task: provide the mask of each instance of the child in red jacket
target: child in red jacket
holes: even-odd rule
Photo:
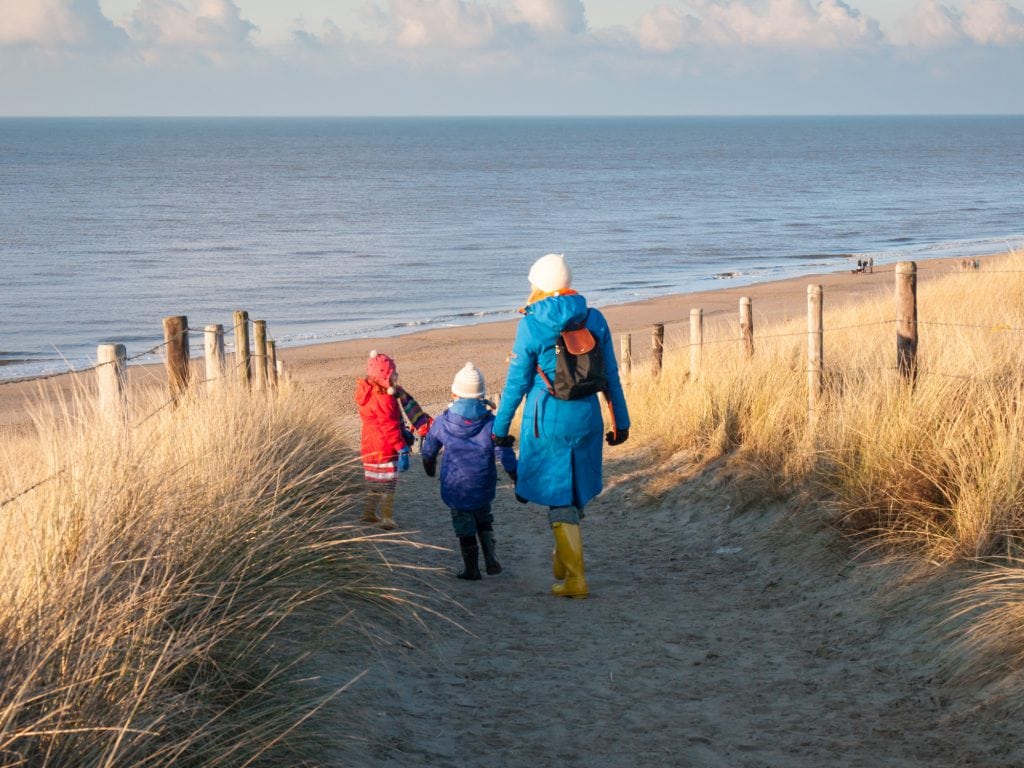
[[[361,450],[365,478],[369,486],[361,519],[365,522],[380,522],[381,528],[392,531],[396,526],[393,517],[394,495],[397,483],[397,474],[409,468],[410,447],[415,439],[413,433],[406,430],[403,420],[403,410],[408,417],[416,434],[425,435],[433,421],[420,408],[414,399],[397,384],[397,368],[392,358],[373,350],[367,363],[367,376],[357,381],[354,398],[362,421]]]

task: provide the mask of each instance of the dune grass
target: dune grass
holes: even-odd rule
[[[703,463],[722,461],[737,478],[736,488],[750,502],[773,498],[815,499],[812,510],[863,546],[876,548],[927,571],[963,564],[982,568],[976,582],[956,599],[957,610],[972,619],[958,631],[962,653],[956,663],[978,676],[1005,675],[1024,668],[1024,630],[1020,618],[1024,611],[1024,417],[1024,251],[984,260],[981,270],[940,276],[918,286],[919,372],[914,387],[902,382],[896,370],[895,302],[893,296],[832,308],[825,293],[825,392],[812,425],[807,413],[806,320],[756,329],[754,358],[744,356],[735,324],[708,327],[699,377],[689,377],[689,351],[677,330],[677,348],[667,351],[664,375],[657,381],[637,368],[628,395],[637,437],[664,455],[686,450]],[[1024,686],[1015,695],[1024,706]]]
[[[163,393],[136,403],[127,425],[95,411],[85,397],[36,416],[38,436],[5,445],[0,480],[0,499],[7,500],[42,479],[44,483],[0,507],[0,764],[34,766],[201,766],[312,765],[301,726],[334,692],[300,674],[301,654],[282,642],[284,628],[303,627],[311,615],[323,627],[366,601],[392,605],[407,598],[381,587],[383,562],[370,554],[362,531],[347,524],[354,472],[350,454],[331,430],[329,417],[308,397],[286,388],[270,398],[229,392],[218,398],[199,396],[160,410]]]

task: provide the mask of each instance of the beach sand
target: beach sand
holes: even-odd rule
[[[396,566],[393,586],[425,593],[444,618],[425,610],[391,631],[367,627],[374,640],[358,641],[327,618],[303,670],[336,688],[366,673],[324,710],[337,741],[326,764],[371,768],[423,766],[438,768],[650,767],[817,768],[824,766],[1024,766],[1021,725],[978,706],[977,692],[946,687],[936,673],[935,617],[918,602],[893,603],[889,570],[850,562],[850,554],[830,531],[797,529],[786,507],[777,503],[737,517],[727,479],[711,470],[663,491],[666,471],[686,477],[685,457],[675,466],[658,465],[635,443],[606,450],[606,486],[582,525],[591,598],[562,600],[549,595],[551,536],[542,507],[518,504],[502,472],[494,510],[498,555],[506,571],[475,583],[452,577],[459,563],[448,513],[440,501],[437,481],[424,475],[417,455],[398,485],[396,512],[401,537],[424,546],[378,545]],[[287,349],[281,355],[295,384],[319,392],[336,412],[338,425],[351,435],[357,427],[350,391],[371,347],[396,357],[404,385],[434,413],[446,401],[452,376],[467,359],[483,368],[492,394],[499,389],[515,329],[515,321]],[[752,297],[756,329],[772,321],[806,316],[806,285],[821,284],[827,307],[893,291],[893,266],[867,274],[833,273],[605,308],[615,336],[631,332],[636,357],[647,351],[652,323],[666,323],[668,344],[685,342],[690,308],[702,307],[708,324],[735,322],[740,296]],[[0,421],[10,429],[25,429],[25,398],[37,390],[31,385],[0,386]],[[958,268],[954,259],[922,262],[921,282]],[[163,386],[159,368],[132,372],[136,386]]]
[[[348,413],[355,379],[364,373],[365,358],[373,348],[386,353],[397,360],[402,383],[425,405],[443,406],[448,400],[450,382],[458,368],[471,359],[486,375],[490,392],[497,393],[504,380],[507,356],[511,349],[518,319],[435,329],[384,338],[357,339],[282,349],[278,353],[293,381],[319,389],[327,397],[337,399],[340,413]],[[823,285],[825,310],[862,299],[894,291],[894,265],[876,266],[873,274],[857,274],[842,270],[741,287],[723,286],[717,290],[672,295],[648,300],[602,307],[616,340],[617,352],[621,334],[631,334],[634,364],[641,365],[650,358],[651,328],[656,322],[666,324],[666,350],[687,343],[690,309],[702,308],[708,330],[730,324],[736,334],[740,296],[752,299],[755,331],[767,323],[806,316],[806,287],[810,284]],[[26,430],[33,403],[80,386],[91,392],[95,385],[93,373],[80,376],[69,374],[39,382],[0,383],[0,433]],[[167,390],[166,376],[162,365],[130,365],[129,378],[133,391],[144,389]],[[958,259],[936,259],[919,263],[919,283],[959,269]],[[193,360],[196,379],[203,379],[202,360]],[[524,273],[524,301],[529,291]],[[268,327],[273,331],[273,318],[268,318]],[[586,285],[577,287],[586,296]]]

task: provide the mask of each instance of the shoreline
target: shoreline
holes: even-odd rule
[[[519,317],[456,326],[436,327],[392,335],[319,342],[277,350],[291,380],[320,389],[325,396],[342,398],[347,407],[356,378],[362,374],[365,360],[372,348],[387,353],[396,360],[403,384],[425,406],[444,406],[452,377],[468,359],[484,372],[490,397],[499,391]],[[811,283],[823,285],[826,310],[893,290],[894,263],[876,266],[873,273],[854,273],[848,270],[810,273],[780,280],[668,295],[600,307],[616,337],[616,353],[622,334],[647,334],[656,322],[666,325],[666,348],[671,349],[680,330],[674,326],[688,324],[690,308],[703,308],[705,322],[712,325],[737,319],[739,297],[751,298],[756,336],[758,327],[806,315],[806,285]],[[93,387],[91,371],[62,373],[43,378],[0,382],[0,434],[24,432],[30,428],[30,406],[59,393],[69,394],[76,387]],[[129,391],[166,387],[162,363],[148,363],[128,366]],[[960,256],[919,260],[918,283],[959,270]],[[634,360],[644,360],[649,342],[646,335],[632,340]],[[528,292],[527,278],[523,273],[523,302]],[[979,258],[988,259],[1002,254],[989,254]],[[577,288],[586,297],[586,285]],[[202,365],[202,360],[193,359],[193,366]]]
[[[656,301],[681,295],[701,294],[782,282],[811,275],[841,273],[853,268],[855,256],[873,256],[879,269],[903,261],[930,262],[968,257],[986,257],[1015,249],[1012,238],[989,238],[940,241],[921,245],[925,252],[900,249],[843,253],[791,255],[797,263],[747,269],[742,262],[725,271],[687,272],[685,279],[678,273],[650,272],[643,280],[619,284],[607,275],[590,283],[584,275],[576,275],[586,286],[590,305],[602,310],[607,307]],[[489,304],[458,305],[432,304],[424,311],[376,317],[372,308],[354,317],[346,308],[334,319],[332,305],[323,305],[317,319],[298,318],[298,325],[288,325],[287,312],[279,317],[261,310],[259,315],[268,321],[268,330],[278,342],[278,350],[369,339],[387,339],[430,330],[463,328],[473,325],[517,319],[516,306],[523,296],[518,292],[504,292]],[[161,338],[158,322],[147,312],[145,319],[137,318],[138,324],[153,328],[154,334],[125,336],[115,328],[86,340],[48,342],[41,347],[19,333],[8,339],[8,351],[0,350],[0,386],[89,369],[93,366],[98,343],[125,343],[132,365],[160,365]],[[231,310],[222,307],[211,314],[198,311],[211,322],[221,321],[229,327]],[[201,330],[208,322],[198,321],[192,341],[192,355],[202,355]],[[191,303],[187,298],[178,303],[185,307]],[[1024,244],[1024,234],[1014,237]]]

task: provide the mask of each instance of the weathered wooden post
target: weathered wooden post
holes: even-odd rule
[[[275,340],[267,340],[267,360],[268,382],[270,386],[276,388],[278,384],[278,380],[276,342]]]
[[[266,320],[253,320],[253,355],[254,371],[253,380],[255,389],[261,391],[267,389],[267,359],[266,326]]]
[[[220,324],[211,324],[204,327],[206,379],[207,392],[211,394],[222,390],[225,366],[224,326]]]
[[[652,375],[656,378],[661,374],[663,363],[664,337],[664,324],[658,323],[653,326],[652,337],[652,350],[653,354],[652,363]]]
[[[631,375],[632,362],[631,347],[631,334],[623,334],[620,338],[620,349],[621,367],[622,371],[627,378]]]
[[[166,354],[165,363],[168,378],[171,397],[176,401],[185,393],[188,387],[190,370],[189,359],[190,353],[189,349],[188,322],[187,316],[172,316],[164,318],[163,322]]]
[[[282,383],[286,381],[285,374],[284,364],[282,360],[278,359],[276,362],[276,373],[278,384]],[[500,394],[494,397],[496,403],[500,401]]]
[[[696,379],[700,374],[700,369],[702,357],[704,336],[703,309],[699,308],[694,308],[690,310],[689,332],[690,342],[690,375],[691,379]]]
[[[818,404],[823,386],[823,289],[821,285],[809,285],[807,289],[808,346],[808,422],[813,425],[815,421]]]
[[[739,301],[739,316],[740,334],[747,357],[752,357],[754,353],[752,305],[750,297],[741,297]]]
[[[918,333],[916,291],[916,262],[898,262],[895,268],[896,286],[897,355],[897,365],[900,376],[910,384],[915,384],[917,376],[917,357]]]
[[[235,364],[239,383],[246,387],[251,383],[251,369],[249,343],[249,331],[248,327],[249,319],[248,312],[244,310],[234,310]]]
[[[100,344],[97,350],[97,380],[99,397],[98,402],[101,413],[118,418],[125,416],[126,349],[123,344]]]

